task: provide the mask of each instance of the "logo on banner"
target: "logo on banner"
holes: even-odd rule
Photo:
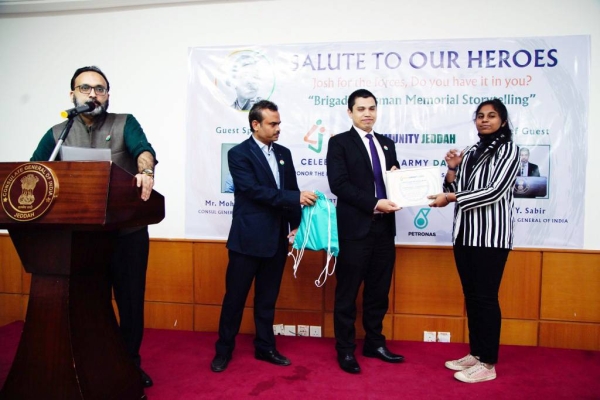
[[[530,190],[529,180],[521,178],[517,178],[515,182],[514,189],[514,194],[523,196],[527,195]]]
[[[28,163],[20,166],[11,172],[7,177],[2,185],[2,206],[6,214],[11,218],[18,221],[30,221],[41,217],[51,206],[54,198],[58,196],[58,181],[53,171],[49,168],[41,164],[35,163]]]
[[[317,153],[321,153],[323,141],[324,136],[324,132],[326,131],[325,127],[321,126],[322,120],[318,119],[309,130],[304,137],[304,141],[308,143],[308,148]],[[316,133],[316,138],[314,136]]]
[[[421,208],[415,217],[413,223],[414,221],[414,226],[419,229],[424,229],[428,226],[428,222],[429,222],[427,217],[429,213],[432,210],[429,208]]]
[[[230,107],[236,110],[243,111],[249,111],[255,103],[261,100],[270,98],[275,88],[275,74],[273,66],[268,58],[262,53],[251,50],[239,50],[229,54],[222,68],[225,74],[224,82],[232,96]],[[215,84],[219,85],[218,79],[215,78]]]

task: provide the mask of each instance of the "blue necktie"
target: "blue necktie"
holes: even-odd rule
[[[383,177],[380,160],[378,152],[374,142],[372,134],[367,134],[366,136],[369,140],[370,149],[372,160],[374,177],[375,179],[376,194],[378,199],[385,199],[387,198],[385,186],[383,179]]]

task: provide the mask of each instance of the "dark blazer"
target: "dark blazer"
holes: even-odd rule
[[[331,192],[337,196],[337,208],[338,234],[340,239],[351,240],[364,238],[368,234],[372,220],[373,212],[378,200],[375,194],[374,176],[372,166],[368,152],[358,132],[353,127],[348,131],[334,136],[329,140],[327,156],[327,166],[328,180]],[[388,171],[394,166],[399,167],[394,141],[375,132],[374,137],[379,141],[385,155],[385,164]],[[385,214],[386,221],[393,226],[395,233],[395,213]]]
[[[287,148],[276,144],[272,144],[278,163],[281,189],[277,188],[275,179],[264,154],[256,143],[252,137],[229,150],[228,155],[229,168],[234,184],[234,196],[233,219],[227,243],[228,249],[242,254],[259,257],[272,257],[281,243],[281,238],[287,236],[290,228],[294,229],[299,226],[301,213],[300,200],[300,195],[291,153]]]
[[[528,171],[527,176],[538,177],[540,176],[539,167],[535,164],[528,162]],[[517,175],[517,176],[521,176],[521,169],[520,164]]]

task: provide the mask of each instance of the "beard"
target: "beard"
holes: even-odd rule
[[[99,115],[105,112],[107,112],[109,105],[109,99],[105,99],[107,100],[103,103],[98,102],[100,101],[94,100],[93,101],[96,105],[95,109],[91,111],[83,113],[82,114],[88,117],[94,117]],[[84,105],[92,99],[82,103],[81,103],[74,96],[73,100],[73,104],[77,107]]]

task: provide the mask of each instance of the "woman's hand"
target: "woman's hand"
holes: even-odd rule
[[[448,205],[451,201],[451,198],[452,194],[446,193],[440,193],[436,195],[431,195],[426,198],[433,200],[429,205],[431,207],[444,207]]]
[[[448,167],[454,169],[461,163],[463,158],[464,152],[457,149],[452,149],[447,152],[447,153],[445,157],[445,160]]]

